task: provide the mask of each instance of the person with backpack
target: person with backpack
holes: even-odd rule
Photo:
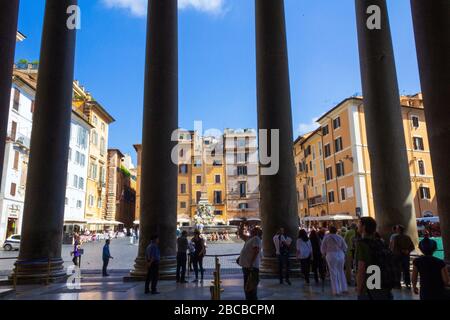
[[[310,271],[312,252],[312,246],[306,231],[302,228],[299,232],[298,239],[296,244],[297,258],[300,262],[301,267],[301,271],[304,276],[306,284],[310,284]]]
[[[289,256],[290,246],[292,242],[291,238],[285,234],[284,228],[280,228],[276,235],[273,238],[274,245],[276,250],[276,255],[278,259],[279,269],[279,274],[280,284],[283,284],[283,272],[285,269],[285,278],[287,285],[291,285],[289,278]]]
[[[390,244],[390,248],[394,255],[395,261],[397,265],[397,279],[396,288],[401,288],[401,284],[400,281],[401,277],[401,273],[403,273],[403,277],[404,283],[407,288],[411,288],[410,265],[410,253],[416,249],[413,242],[409,236],[405,234],[405,228],[401,225],[397,225],[397,234],[392,240]]]
[[[442,260],[433,256],[434,253],[437,249],[437,244],[435,240],[430,239],[429,234],[420,242],[419,247],[424,256],[415,259],[413,263],[412,283],[414,294],[420,294],[420,300],[449,300],[450,298],[448,291],[446,291],[446,287],[450,286],[450,280],[448,271],[445,262]],[[419,276],[420,274],[420,292],[417,286]]]
[[[375,237],[377,226],[376,221],[370,217],[364,217],[359,220],[358,231],[361,237],[356,244],[355,258],[357,267],[356,281],[358,300],[393,300],[392,290],[395,282],[395,277],[394,262],[392,253],[384,243]],[[374,274],[368,274],[370,266],[378,266],[380,280],[377,287],[368,286],[368,278]]]

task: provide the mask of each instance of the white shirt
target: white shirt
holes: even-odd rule
[[[262,242],[260,238],[256,236],[254,236],[246,241],[242,250],[241,251],[239,259],[239,265],[244,268],[255,268],[259,269],[260,265],[261,257],[261,252]],[[258,248],[258,254],[252,266],[251,261],[255,248]]]
[[[310,240],[306,241],[306,242],[301,239],[298,239],[296,245],[297,251],[297,255],[299,259],[306,259],[311,256],[312,252],[312,248]]]
[[[338,252],[342,251],[345,253],[347,250],[347,246],[343,238],[340,236],[336,234],[326,234],[324,238],[321,245],[321,251],[324,256],[328,253],[333,252]]]
[[[292,242],[292,240],[290,237],[282,235],[276,234],[273,238],[274,246],[275,244],[276,254],[279,255],[280,253],[280,240],[281,238],[281,242],[285,242],[288,246],[290,246]]]

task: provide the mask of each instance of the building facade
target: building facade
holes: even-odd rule
[[[299,216],[304,221],[346,220],[350,217],[365,216],[375,216],[370,173],[370,162],[365,129],[364,109],[362,97],[352,97],[345,100],[318,119],[319,129],[297,139],[295,143],[294,153],[297,170],[297,188],[299,204]],[[417,217],[432,215],[437,215],[437,208],[433,177],[423,105],[422,96],[418,94],[413,96],[401,96],[401,104],[404,130],[405,134],[411,178],[411,184],[415,209]]]
[[[107,224],[108,220],[106,205],[107,201],[106,190],[107,185],[108,141],[109,125],[116,120],[112,117],[78,82],[74,82],[74,108],[79,112],[85,115],[92,126],[90,137],[90,142],[88,162],[88,171],[86,195],[85,217],[87,221],[89,230],[100,230]]]
[[[108,165],[107,202],[107,210],[106,219],[109,221],[114,221],[122,223],[124,227],[129,228],[133,227],[133,223],[135,219],[136,191],[132,186],[132,181],[134,179],[129,170],[132,167],[131,162],[127,163],[125,156],[117,149],[108,149]]]
[[[241,221],[251,219],[258,220],[260,216],[259,207],[259,167],[256,130],[250,129],[244,129],[240,130],[230,129],[225,129],[224,136],[224,146],[226,174],[226,200],[228,219],[229,222]]]

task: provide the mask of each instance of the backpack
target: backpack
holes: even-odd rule
[[[361,239],[361,241],[367,244],[369,248],[371,255],[372,263],[380,267],[381,273],[381,288],[385,290],[391,290],[396,286],[397,282],[397,265],[395,261],[393,253],[388,246],[384,244],[381,240],[367,239]]]

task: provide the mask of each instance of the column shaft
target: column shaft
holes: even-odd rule
[[[156,234],[160,236],[161,262],[160,273],[162,277],[171,276],[174,272],[176,261],[177,185],[177,165],[171,161],[171,153],[176,143],[171,141],[171,135],[178,127],[178,43],[177,0],[150,0],[148,8],[147,37],[145,80],[142,156],[140,234],[139,250],[132,276],[141,277],[146,273],[145,250],[149,243],[152,235]]]
[[[260,175],[260,208],[263,232],[263,247],[265,262],[263,266],[268,273],[273,271],[274,265],[268,261],[276,254],[272,239],[278,228],[284,227],[291,238],[296,239],[298,230],[297,200],[296,196],[295,169],[293,154],[293,137],[288,55],[285,23],[284,0],[255,0],[256,12],[256,47],[257,69],[257,90],[258,124],[259,129],[279,129],[280,136],[279,147],[279,170],[276,175]],[[261,144],[264,137],[260,136],[259,143]],[[269,150],[272,143],[277,143],[269,140]]]
[[[16,37],[18,20],[19,4],[19,0],[9,0],[4,2],[0,11],[0,187],[2,182],[5,147],[5,145],[7,134],[8,121],[10,104],[10,100],[15,49],[16,45]]]
[[[18,260],[15,266],[19,268],[19,279],[36,280],[47,277],[50,259],[50,272],[51,278],[55,279],[64,275],[63,264],[61,257],[61,250],[67,171],[67,164],[69,144],[72,103],[72,86],[74,70],[76,31],[68,28],[66,22],[69,16],[66,12],[69,5],[77,5],[77,0],[47,0],[46,5],[41,47],[39,72],[33,121],[30,156],[23,218],[21,247]]]
[[[411,183],[400,103],[394,55],[387,8],[385,0],[355,0],[361,72],[366,130],[369,150],[372,185],[376,217],[382,237],[388,238],[394,225],[401,224],[405,226],[407,234],[417,241],[416,219],[411,190]],[[369,29],[367,21],[373,12],[367,9],[374,5],[380,9],[381,29]]]
[[[416,44],[421,83],[431,156],[441,229],[444,246],[446,262],[450,264],[450,156],[449,144],[450,138],[450,114],[448,106],[450,99],[450,1],[446,0],[420,1],[412,0],[411,4]]]

